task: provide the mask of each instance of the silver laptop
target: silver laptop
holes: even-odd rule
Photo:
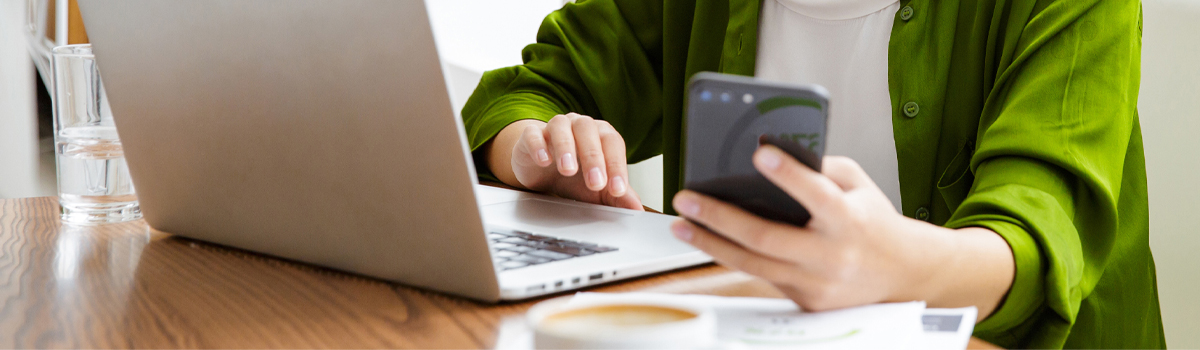
[[[146,220],[153,228],[183,236],[486,301],[522,299],[705,263],[712,259],[669,235],[670,216],[593,205],[551,197],[477,185],[462,123],[452,109],[423,1],[359,0],[215,0],[211,1],[81,0],[80,5]]]

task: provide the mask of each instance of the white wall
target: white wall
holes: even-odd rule
[[[426,1],[442,59],[446,62],[452,102],[460,110],[484,71],[521,64],[521,50],[527,45],[535,42],[537,30],[546,15],[562,6],[563,0],[434,0]],[[658,210],[663,209],[662,188],[662,156],[630,166],[630,185],[641,197],[645,205]]]
[[[48,195],[39,187],[38,174],[38,146],[35,103],[35,85],[33,65],[25,43],[24,29],[25,17],[25,1],[5,0],[0,2],[0,198],[10,198]]]
[[[1200,0],[1144,0],[1142,78],[1139,105],[1146,154],[1151,218],[1150,237],[1156,265],[1161,306],[1168,345],[1174,348],[1200,348],[1200,181],[1200,99]]]
[[[438,43],[439,51],[443,58],[469,69],[483,71],[521,64],[521,49],[535,41],[537,30],[546,15],[562,6],[562,0],[432,0],[426,1]]]

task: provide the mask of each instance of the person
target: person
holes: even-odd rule
[[[976,306],[980,314],[974,335],[1007,348],[1158,348],[1165,347],[1148,235],[1147,187],[1137,105],[1140,69],[1141,11],[1139,0],[900,0],[590,0],[567,5],[545,18],[536,40],[522,51],[524,64],[487,72],[461,113],[481,177],[578,200],[640,210],[639,196],[629,187],[627,164],[663,154],[665,196],[682,218],[671,227],[677,236],[710,254],[717,262],[766,279],[806,310],[824,310],[879,302],[925,300],[930,307]],[[806,207],[814,217],[805,228],[765,220],[723,202],[681,188],[682,122],[685,85],[692,75],[703,70],[826,86],[832,93],[827,152],[820,174],[766,145],[752,158],[757,169]]]

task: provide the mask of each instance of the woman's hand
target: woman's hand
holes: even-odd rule
[[[675,235],[708,253],[719,263],[767,279],[805,310],[825,310],[880,302],[924,300],[936,307],[977,305],[980,309],[980,319],[990,314],[1008,290],[1014,271],[1011,252],[1003,239],[989,230],[980,228],[952,230],[901,216],[882,192],[854,161],[844,157],[827,156],[823,164],[824,174],[813,171],[772,146],[763,146],[754,155],[754,164],[761,173],[807,208],[813,217],[805,228],[759,218],[737,207],[691,191],[680,192],[674,199],[674,208],[692,222],[681,220],[671,225]]]
[[[508,184],[542,192],[552,193],[563,197],[587,202],[639,210],[643,209],[639,198],[629,186],[625,144],[621,135],[607,122],[578,114],[557,115],[547,123],[534,120],[526,120],[508,125],[493,142],[493,147],[502,147],[508,143],[507,149],[490,149],[489,163],[495,175]]]

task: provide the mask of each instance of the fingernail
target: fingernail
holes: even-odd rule
[[[571,153],[565,153],[561,158],[560,165],[563,170],[570,171],[577,169],[577,166]]]
[[[590,183],[590,187],[603,187],[603,175],[598,167],[595,167],[588,171],[588,182]]]
[[[544,163],[549,161],[549,157],[547,151],[543,149],[537,151],[537,155],[539,162],[540,162]]]
[[[614,195],[618,197],[625,195],[626,189],[624,179],[620,176],[614,176],[611,181],[611,186],[614,192]]]
[[[778,168],[781,163],[781,159],[777,151],[767,149],[756,152],[756,161],[760,166],[769,170],[774,170]]]
[[[683,214],[687,216],[693,216],[698,215],[699,207],[698,203],[694,201],[681,196],[677,196],[675,202],[674,206],[676,210]]]
[[[685,224],[681,223],[677,223],[671,226],[673,235],[682,241],[688,242],[692,241],[694,236],[692,230]]]

